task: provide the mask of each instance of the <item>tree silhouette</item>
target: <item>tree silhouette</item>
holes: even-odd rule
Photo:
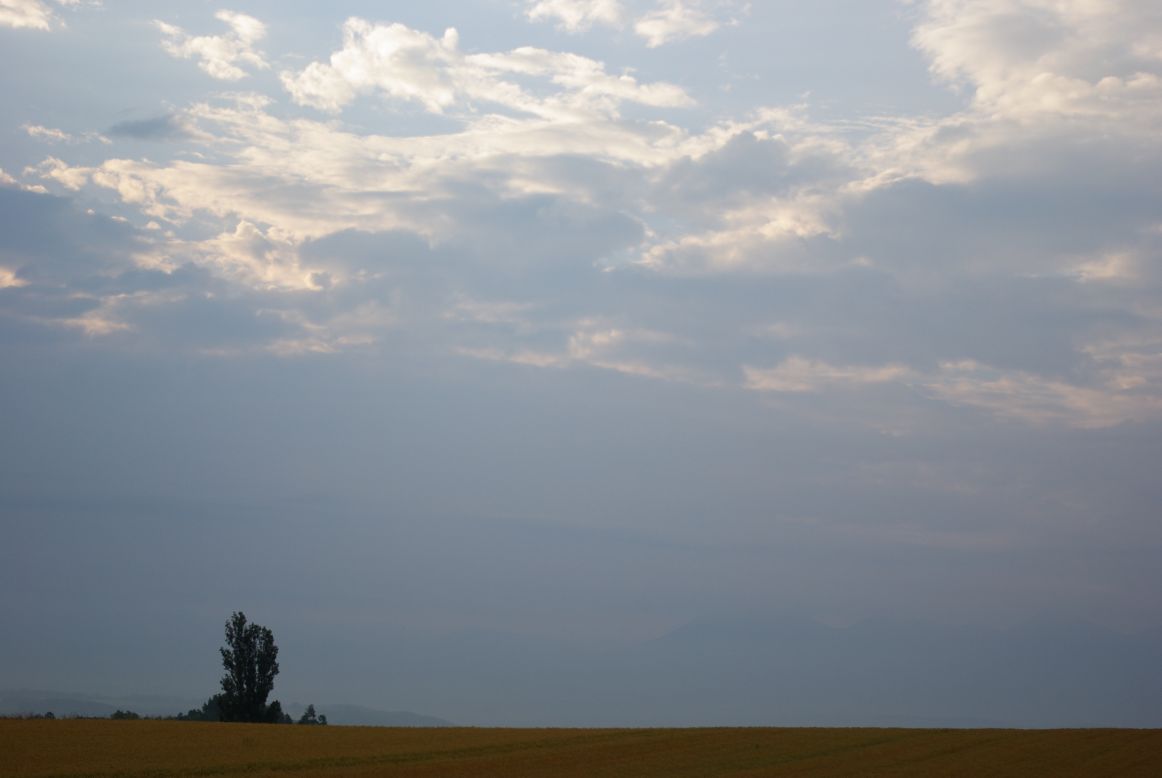
[[[273,688],[274,680],[279,671],[277,659],[278,651],[271,630],[258,624],[249,624],[241,611],[234,613],[225,626],[226,646],[220,649],[225,674],[221,681],[223,691],[219,698],[221,721],[281,723],[285,716],[277,699],[268,707],[265,702]]]
[[[317,714],[313,704],[309,704],[304,712],[298,721],[299,725],[327,725],[327,720],[325,715]]]
[[[221,704],[222,694],[218,693],[208,698],[204,704],[199,708],[190,709],[187,713],[182,714],[178,714],[177,719],[185,721],[193,721],[214,722],[221,721]]]

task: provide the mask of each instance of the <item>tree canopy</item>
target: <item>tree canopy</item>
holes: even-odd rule
[[[222,721],[281,723],[286,717],[277,699],[269,705],[265,702],[273,689],[274,679],[279,672],[278,649],[270,629],[260,625],[248,622],[244,613],[238,611],[225,623],[225,646],[220,649],[225,675],[221,678],[222,692],[218,697],[219,712]]]

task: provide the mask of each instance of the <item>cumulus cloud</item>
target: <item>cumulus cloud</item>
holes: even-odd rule
[[[654,48],[671,42],[709,35],[719,28],[720,24],[695,2],[684,0],[666,0],[655,9],[638,19],[634,24],[634,32],[644,39],[649,47]]]
[[[261,69],[269,67],[262,53],[254,47],[266,36],[266,27],[262,22],[251,16],[226,10],[219,10],[214,17],[229,27],[228,34],[213,36],[191,36],[180,28],[162,21],[154,22],[163,35],[162,48],[174,57],[184,59],[197,59],[200,68],[216,79],[233,81],[241,79],[249,75],[243,66]]]
[[[707,145],[662,122],[627,121],[596,113],[568,120],[537,117],[466,117],[462,131],[435,136],[400,137],[356,134],[330,122],[280,118],[270,113],[266,100],[237,95],[222,104],[200,104],[183,112],[194,141],[212,147],[219,159],[181,159],[163,164],[147,160],[110,159],[93,166],[73,165],[51,156],[29,171],[73,191],[91,185],[117,192],[118,197],[152,218],[182,224],[201,214],[271,226],[285,239],[308,240],[346,229],[381,231],[405,227],[434,239],[452,239],[465,231],[458,203],[472,204],[485,191],[488,198],[519,200],[548,195],[614,210],[644,184],[633,171],[660,168]],[[514,55],[506,66],[534,71],[545,67],[543,58]]]
[[[347,312],[306,312],[285,293],[315,288],[308,279],[294,278],[295,256],[255,226],[241,221],[234,230],[202,241],[186,242],[161,232],[133,228],[123,221],[84,210],[68,199],[0,187],[0,214],[0,317],[11,337],[104,339],[221,356],[261,352],[284,354],[329,352],[358,345],[360,323]],[[341,323],[328,326],[329,317]]]
[[[4,26],[18,29],[23,28],[29,29],[48,30],[58,21],[49,4],[46,0],[0,0],[0,27]],[[100,3],[83,0],[52,0],[59,6],[96,5]]]
[[[598,24],[619,29],[630,26],[635,34],[644,39],[648,47],[655,48],[669,43],[712,34],[723,22],[708,10],[706,0],[660,0],[649,8],[628,8],[618,0],[527,0],[526,15],[531,21],[552,21],[562,30],[573,33],[583,32]],[[729,7],[731,2],[716,4]]]
[[[19,29],[24,28],[46,30],[50,28],[53,15],[49,6],[40,0],[0,0],[0,25]]]
[[[970,89],[977,108],[1016,117],[1056,114],[1121,117],[1130,110],[1140,119],[1158,115],[1158,99],[1162,91],[1162,61],[1157,54],[1162,15],[1156,4],[1145,0],[1114,0],[1110,2],[1057,2],[1053,0],[932,0],[923,6],[922,17],[912,36],[916,46],[930,57],[932,72],[943,79]]]
[[[1145,252],[1149,215],[1133,205],[1155,198],[1162,155],[1155,138],[1162,102],[1154,92],[1162,67],[1154,53],[1162,19],[1151,3],[966,2],[939,0],[921,5],[913,40],[942,81],[960,85],[971,97],[964,110],[944,117],[884,118],[856,125],[813,120],[803,113],[772,114],[769,126],[750,129],[782,136],[799,155],[827,160],[796,188],[739,199],[705,190],[698,218],[689,219],[685,232],[658,240],[642,254],[648,266],[676,272],[831,269],[861,262],[919,275],[924,265],[941,274],[984,270],[1003,273],[1069,273],[1087,281],[1125,276],[1141,264],[1128,260]],[[896,223],[918,219],[933,227],[900,233]],[[940,251],[948,259],[935,265],[919,258]],[[1063,226],[1053,208],[1067,209],[1073,216]],[[1129,190],[1139,193],[1124,205],[1111,204]],[[884,207],[895,200],[903,207],[887,212]],[[995,204],[1008,199],[1014,207],[998,208]]]
[[[529,19],[535,21],[554,21],[562,29],[572,32],[577,32],[586,30],[596,23],[616,27],[622,25],[626,12],[620,0],[530,0],[525,11]]]
[[[377,134],[329,120],[288,116],[264,96],[237,94],[110,130],[117,137],[164,138],[189,144],[189,152],[170,160],[114,159],[75,165],[52,156],[25,172],[64,190],[109,192],[160,227],[148,260],[165,273],[189,266],[280,314],[279,354],[362,347],[384,330],[418,332],[452,354],[560,369],[585,366],[708,387],[736,386],[771,400],[837,410],[830,397],[874,397],[868,416],[937,404],[1035,425],[1099,427],[1158,417],[1156,262],[1162,153],[1150,128],[1155,105],[1129,97],[1044,101],[1027,91],[1035,69],[1099,84],[1110,75],[1129,82],[1160,67],[1151,53],[1156,29],[1144,5],[1122,7],[1139,23],[1132,30],[1094,6],[1031,3],[1021,7],[1018,25],[998,6],[936,2],[920,7],[914,41],[943,83],[959,83],[970,99],[948,116],[819,120],[804,106],[759,109],[743,117],[687,119],[692,96],[669,82],[644,80],[578,54],[528,47],[493,52],[465,51],[454,29],[437,36],[402,25],[348,20],[337,52],[281,78],[295,102],[334,112],[369,94],[440,117],[442,134]]]
[[[548,118],[571,118],[595,112],[612,114],[619,103],[628,102],[657,107],[688,107],[694,102],[680,87],[663,82],[642,84],[628,74],[608,74],[603,63],[582,56],[527,47],[499,53],[465,54],[459,50],[459,34],[450,28],[439,38],[401,24],[379,25],[359,19],[350,19],[343,26],[343,48],[332,54],[328,63],[314,62],[298,73],[283,72],[282,82],[297,103],[336,112],[362,94],[377,93],[390,99],[417,103],[436,115],[457,108],[470,111],[475,103]],[[546,80],[550,88],[531,93],[517,82],[519,76]]]
[[[178,224],[208,212],[226,223],[215,239],[168,242],[167,252],[245,289],[340,294],[348,306],[389,292],[398,306],[354,319],[334,312],[297,319],[301,337],[279,336],[279,354],[357,347],[374,339],[377,326],[421,326],[453,351],[476,358],[563,369],[583,365],[661,380],[720,387],[740,365],[746,389],[805,398],[874,388],[909,393],[1027,423],[1096,427],[1157,417],[1151,373],[1138,369],[1146,349],[1114,344],[1100,353],[1074,352],[1074,359],[1101,366],[1080,382],[1017,367],[997,367],[972,358],[971,338],[943,338],[944,349],[919,358],[912,337],[898,340],[896,357],[870,364],[793,352],[773,368],[759,367],[712,323],[737,328],[740,314],[761,326],[764,308],[739,307],[734,297],[709,305],[696,326],[680,336],[681,322],[615,296],[611,313],[594,317],[593,300],[564,299],[531,312],[524,298],[499,298],[480,280],[467,257],[477,254],[482,267],[517,269],[531,295],[536,272],[567,246],[590,274],[577,276],[578,291],[602,276],[591,260],[639,245],[643,233],[629,229],[612,242],[587,244],[582,236],[601,237],[613,221],[578,220],[566,203],[591,199],[650,220],[642,202],[694,223],[725,224],[721,230],[647,238],[648,272],[663,277],[680,268],[679,253],[703,273],[769,272],[820,277],[806,300],[819,299],[819,310],[786,308],[781,328],[790,349],[812,343],[818,331],[837,326],[830,292],[844,268],[874,268],[907,284],[923,259],[954,235],[963,248],[939,266],[939,274],[953,279],[1022,230],[1034,238],[1052,234],[1051,223],[978,210],[966,196],[994,198],[986,185],[866,184],[876,167],[826,126],[780,112],[693,136],[670,131],[653,137],[649,125],[596,123],[602,135],[545,132],[534,146],[528,122],[484,120],[437,139],[362,136],[328,123],[275,118],[261,99],[240,97],[230,104],[193,106],[185,115],[218,148],[233,150],[229,166],[188,159],[163,164],[113,159],[94,167],[75,167],[51,158],[33,172],[69,188],[103,186],[155,218]],[[337,264],[301,255],[306,243],[347,229],[420,232],[426,240],[406,253],[435,258],[432,276],[401,275],[383,260]],[[592,178],[553,160],[580,152],[615,165],[604,169],[627,200],[594,195]],[[1061,269],[1062,283],[1093,284],[1113,273],[1076,261]],[[925,319],[944,291],[893,307]],[[517,211],[484,204],[512,196],[535,220],[515,222]],[[515,54],[506,66],[544,73],[542,60]],[[1085,343],[1086,323],[1080,319],[1059,332],[1062,339]],[[987,272],[1020,273],[1035,256],[1016,267],[984,262]],[[897,211],[918,215],[913,230],[900,231]],[[864,304],[855,298],[840,305],[845,317],[856,316]],[[871,320],[866,340],[890,331],[882,320]],[[1034,352],[1016,350],[1013,364],[1028,363]],[[475,183],[485,179],[493,191],[482,199]],[[638,285],[624,270],[605,277]],[[425,303],[404,306],[402,301],[419,292]],[[596,137],[621,140],[592,146]],[[934,355],[941,366],[920,364]],[[999,336],[1015,346],[1025,339]]]

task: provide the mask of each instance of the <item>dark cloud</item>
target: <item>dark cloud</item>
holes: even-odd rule
[[[47,342],[37,329],[54,328],[78,338],[99,333],[112,345],[130,341],[159,348],[247,350],[301,334],[302,319],[269,294],[230,284],[202,267],[187,263],[167,272],[138,266],[133,256],[153,246],[150,234],[102,215],[86,212],[69,199],[0,187],[0,267],[11,270],[18,285],[0,289],[0,314],[14,327],[5,334],[31,342]]]
[[[416,233],[401,230],[375,233],[356,230],[344,230],[307,243],[302,250],[302,256],[305,261],[352,274],[382,274],[391,277],[410,272],[435,270],[434,264],[440,262],[441,256],[434,253],[426,240]]]
[[[105,133],[112,137],[127,138],[136,140],[159,141],[182,140],[193,136],[189,128],[177,114],[167,114],[145,119],[125,121],[112,125]]]
[[[437,244],[451,247],[488,265],[491,272],[529,275],[568,272],[576,267],[590,268],[616,251],[633,245],[642,239],[643,228],[640,222],[626,214],[600,203],[586,203],[568,195],[536,195],[502,198],[490,189],[474,184],[462,186],[453,199],[440,203],[440,219],[449,226],[447,233],[435,235]]]
[[[717,208],[745,206],[759,198],[792,195],[797,188],[806,186],[814,188],[835,185],[851,179],[854,172],[838,155],[808,148],[797,148],[782,136],[761,139],[752,132],[743,132],[734,136],[721,147],[694,160],[681,160],[667,169],[650,196],[653,203],[664,202],[690,217],[697,223],[712,215]]]
[[[1066,274],[1083,257],[1123,247],[1136,240],[1156,216],[1148,204],[1161,194],[1154,185],[1103,193],[1100,186],[1078,186],[1078,182],[1049,179],[1018,180],[987,177],[970,184],[934,184],[918,180],[905,181],[875,191],[846,207],[841,225],[847,246],[902,276],[951,278],[984,272],[1010,278],[1025,275]]]
[[[67,198],[0,187],[0,265],[14,270],[18,278],[32,284],[56,284],[130,266],[132,252],[145,246],[141,234],[132,227],[102,214],[87,212]]]

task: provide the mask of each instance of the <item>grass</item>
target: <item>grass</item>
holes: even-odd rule
[[[0,774],[8,778],[223,776],[809,776],[1162,776],[1162,730],[1073,730],[735,729],[540,730],[530,729],[406,729],[212,724],[158,721],[58,720],[0,720]]]

